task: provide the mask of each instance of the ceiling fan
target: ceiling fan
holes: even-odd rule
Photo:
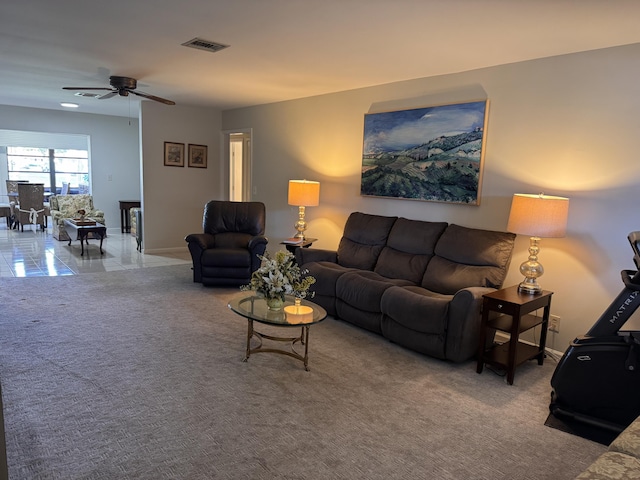
[[[175,102],[156,96],[142,92],[136,91],[137,85],[137,80],[133,78],[120,76],[109,76],[109,82],[112,88],[100,87],[62,87],[66,90],[109,90],[109,93],[99,96],[98,99],[105,99],[110,98],[116,95],[128,97],[129,93],[142,97],[169,105],[175,105]]]

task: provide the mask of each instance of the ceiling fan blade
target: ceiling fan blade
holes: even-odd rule
[[[106,99],[110,98],[118,94],[118,91],[116,90],[112,90],[112,91],[97,98],[100,100],[105,99]]]
[[[139,96],[163,103],[167,105],[175,105],[175,102],[156,96],[148,94],[142,92],[138,92],[133,90],[129,90],[129,92],[135,95]]]
[[[111,88],[97,87],[62,87],[62,89],[69,90],[111,90]]]

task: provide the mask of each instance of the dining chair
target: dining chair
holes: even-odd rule
[[[26,183],[18,183],[18,196],[20,201],[16,208],[16,221],[19,223],[21,231],[24,231],[24,224],[40,225],[43,232],[45,229],[44,188],[44,184]]]
[[[17,228],[16,215],[17,205],[19,205],[18,184],[23,183],[28,183],[28,180],[6,180],[7,193],[9,200],[10,215],[8,219],[8,228]]]

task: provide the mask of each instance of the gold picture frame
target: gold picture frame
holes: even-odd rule
[[[479,101],[440,105],[395,111],[365,114],[361,179],[361,196],[367,196],[453,203],[478,206],[480,201],[489,99]]]
[[[167,166],[184,167],[184,159],[185,145],[184,143],[168,142],[164,142],[164,165]]]
[[[205,145],[189,144],[188,149],[188,167],[201,168],[207,168],[207,153],[208,147]]]

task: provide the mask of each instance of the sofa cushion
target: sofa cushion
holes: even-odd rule
[[[227,232],[214,235],[214,244],[215,248],[230,249],[241,249],[246,253],[248,252],[247,247],[254,236],[246,233],[238,232]]]
[[[337,251],[337,259],[339,264],[345,267],[367,270],[373,270],[379,255],[387,241],[389,233],[397,218],[366,214],[359,212],[354,212],[349,217],[345,225],[344,232]]]
[[[511,233],[468,228],[453,224],[448,226],[438,241],[435,250],[435,255],[429,263],[422,281],[422,287],[443,294],[453,294],[460,289],[473,286],[497,288],[501,287],[507,272],[516,235]]]
[[[222,267],[239,268],[243,270],[248,270],[251,265],[251,260],[250,251],[245,248],[244,249],[230,248],[211,248],[203,251],[200,260],[202,267]]]
[[[79,209],[85,209],[89,215],[93,210],[93,205],[92,196],[88,194],[79,194],[77,195],[64,195],[56,196],[54,201],[57,203],[58,210],[67,218],[75,217]]]
[[[266,220],[266,212],[264,204],[260,202],[237,202],[219,201],[211,200],[205,206],[203,216],[203,229],[205,233],[216,234],[228,232],[242,232],[252,236],[257,236],[264,235]]]
[[[399,218],[394,224],[389,235],[386,246],[382,250],[375,267],[375,272],[389,278],[405,279],[415,284],[420,284],[427,266],[433,256],[437,241],[448,225],[444,222],[431,222],[410,220],[405,218]]]
[[[353,269],[344,267],[335,263],[321,261],[323,262],[316,262],[308,263],[303,266],[316,280],[316,283],[310,288],[317,293],[315,294],[334,297],[336,296],[336,283],[339,277],[348,272],[353,271]]]
[[[413,331],[431,334],[445,335],[449,308],[452,296],[435,293],[420,287],[395,287],[387,289],[381,297],[381,310],[387,317]]]
[[[352,271],[344,274],[339,278],[336,284],[336,297],[351,306],[367,312],[380,312],[380,300],[385,290],[395,285],[405,286],[411,283],[401,279],[390,279],[370,271]]]

